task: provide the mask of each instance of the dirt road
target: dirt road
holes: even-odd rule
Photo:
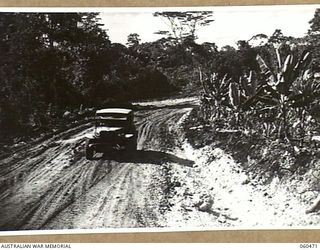
[[[93,130],[91,124],[85,124],[63,132],[54,137],[0,161],[0,230],[47,229],[92,229],[158,227],[191,229],[220,228],[286,228],[307,227],[318,228],[320,212],[306,213],[319,193],[308,191],[308,182],[314,178],[314,169],[302,176],[293,175],[285,181],[275,177],[270,184],[261,185],[243,171],[240,163],[236,163],[232,157],[222,150],[211,145],[196,150],[183,140],[182,123],[196,103],[195,99],[180,99],[155,102],[139,103],[140,111],[136,112],[135,122],[138,129],[138,151],[132,155],[126,155],[120,152],[112,154],[96,154],[94,160],[86,160],[84,153],[85,136]]]
[[[182,157],[177,157],[174,153],[177,142],[177,125],[183,116],[188,113],[194,100],[180,100],[172,102],[141,103],[146,108],[136,113],[136,124],[139,131],[137,153],[133,155],[125,155],[120,152],[110,155],[96,154],[94,160],[90,161],[84,157],[85,136],[92,131],[92,126],[87,124],[71,129],[52,138],[0,161],[0,212],[0,230],[43,229],[115,228],[146,227],[161,227],[167,225],[164,213],[168,207],[166,194],[168,190],[168,178],[166,170],[171,163],[184,167],[191,167],[194,162]]]

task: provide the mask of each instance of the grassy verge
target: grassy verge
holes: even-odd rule
[[[200,148],[207,145],[211,145],[214,147],[221,148],[234,157],[234,158],[251,178],[262,184],[267,184],[271,182],[275,176],[281,179],[285,178],[287,179],[293,177],[303,179],[306,172],[310,170],[318,168],[320,160],[320,153],[318,149],[310,146],[310,147],[299,148],[290,143],[277,140],[273,140],[266,138],[261,135],[247,135],[239,131],[218,131],[214,125],[209,123],[202,119],[199,108],[194,108],[189,117],[184,123],[184,128],[188,142],[195,148]],[[310,183],[313,188],[320,190],[318,183]]]

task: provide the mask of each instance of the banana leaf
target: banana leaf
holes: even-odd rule
[[[260,68],[262,72],[269,80],[269,81],[274,82],[276,78],[274,74],[271,70],[267,65],[260,55],[258,54],[256,57],[257,63],[258,63]]]
[[[282,66],[281,57],[279,51],[279,49],[276,49],[277,60],[279,72],[281,70]]]
[[[241,100],[241,93],[238,85],[234,82],[231,82],[229,86],[229,95],[230,103],[233,107],[234,108],[238,108],[240,106]]]
[[[265,104],[273,106],[279,105],[279,103],[278,99],[268,97],[262,96],[258,96],[257,99],[258,97],[258,101],[260,101]]]
[[[246,111],[253,107],[258,103],[259,99],[258,96],[259,98],[260,93],[256,92],[258,93],[254,95],[249,98],[242,103],[241,107],[243,111]]]

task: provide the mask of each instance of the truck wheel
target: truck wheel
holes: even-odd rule
[[[86,159],[91,160],[93,159],[94,151],[95,150],[91,147],[86,147]]]

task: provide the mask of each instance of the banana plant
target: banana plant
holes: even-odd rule
[[[313,75],[307,70],[304,75],[297,81],[293,84],[293,88],[291,96],[289,98],[290,103],[290,107],[295,109],[298,114],[297,118],[294,124],[295,127],[299,126],[300,134],[300,140],[301,146],[304,142],[304,139],[306,131],[310,124],[310,115],[306,112],[311,110],[311,107],[315,100],[320,98],[320,82],[313,79]]]
[[[304,75],[299,78],[299,81],[296,81],[293,85],[292,92],[290,96],[289,95],[290,106],[294,108],[305,108],[309,106],[314,100],[320,97],[320,82],[314,80],[312,75],[308,69],[304,74]]]
[[[227,102],[229,86],[231,82],[231,79],[226,75],[225,75],[221,78],[219,77],[217,73],[213,73],[209,74],[209,76],[203,74],[200,68],[199,70],[200,82],[201,82],[204,92],[204,98],[211,104],[214,109],[215,114],[216,118],[220,118],[222,112],[221,107],[226,106]]]
[[[253,71],[250,71],[249,76],[240,77],[238,82],[231,82],[229,85],[229,107],[232,109],[235,116],[236,124],[239,125],[240,115],[255,106],[258,101],[258,96],[262,93],[263,89],[263,85],[258,83],[257,79],[254,76]]]
[[[240,125],[239,124],[239,116],[241,111],[242,101],[243,101],[242,94],[240,88],[238,84],[234,82],[231,82],[229,86],[229,99],[230,103],[229,108],[230,106],[233,110],[233,114],[234,112],[236,126]]]
[[[293,85],[296,80],[301,76],[305,75],[311,62],[311,56],[310,52],[306,51],[303,52],[300,57],[292,52],[286,56],[285,60],[282,60],[279,50],[280,49],[276,49],[277,61],[277,65],[276,70],[272,70],[265,62],[259,54],[256,58],[259,65],[262,73],[265,77],[266,83],[267,83],[261,96],[259,96],[259,100],[264,103],[271,106],[277,107],[280,113],[281,123],[279,127],[278,134],[279,138],[284,139],[282,138],[288,139],[289,136],[288,131],[289,126],[287,116],[288,110],[293,103],[294,99],[296,103],[300,102],[303,95],[297,96],[296,94],[293,100]]]

